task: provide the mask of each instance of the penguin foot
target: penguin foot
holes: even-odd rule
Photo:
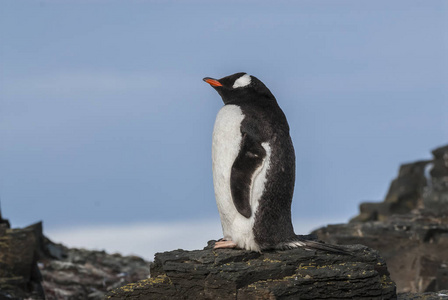
[[[220,249],[229,248],[233,249],[233,248],[237,247],[237,244],[230,240],[227,240],[223,239],[218,241],[215,243],[214,249]]]

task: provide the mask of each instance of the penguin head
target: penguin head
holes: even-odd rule
[[[255,77],[243,72],[241,72],[218,79],[207,77],[203,78],[203,80],[211,85],[221,96],[224,104],[229,104],[265,100],[276,101],[275,98],[270,91],[260,80]]]

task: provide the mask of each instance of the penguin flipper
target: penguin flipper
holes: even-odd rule
[[[234,204],[238,212],[248,219],[252,213],[250,203],[250,195],[253,176],[257,169],[261,166],[266,155],[266,151],[263,146],[248,134],[244,133],[241,141],[239,153],[232,166],[230,182],[231,188],[231,193]]]

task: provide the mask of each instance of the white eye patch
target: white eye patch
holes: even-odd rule
[[[250,75],[246,74],[242,76],[235,81],[233,86],[231,87],[235,88],[244,87],[250,84],[251,83],[251,79]]]

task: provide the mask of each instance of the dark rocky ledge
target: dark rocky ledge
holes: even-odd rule
[[[272,251],[260,253],[242,250],[221,249],[212,250],[213,240],[202,250],[188,251],[178,250],[156,254],[154,262],[151,267],[151,278],[127,285],[107,293],[106,299],[396,299],[395,285],[391,280],[385,263],[375,250],[359,245],[348,246],[354,251],[354,255],[340,255],[297,249],[281,251]]]
[[[405,164],[400,167],[397,178],[393,180],[383,202],[376,203],[372,202],[362,203],[360,207],[360,214],[347,224],[330,225],[314,231],[318,238],[329,243],[338,244],[362,244],[377,250],[386,261],[393,281],[397,284],[397,293],[418,293],[437,292],[443,290],[448,290],[448,145],[432,150],[433,160]],[[423,298],[409,298],[413,299],[425,299]]]
[[[386,261],[393,281],[397,284],[397,292],[435,292],[448,289],[448,220],[431,216],[409,214],[392,216],[388,220],[381,222],[350,223],[348,224],[330,225],[315,231],[319,238],[331,243],[360,243],[378,250]]]
[[[43,299],[50,300],[78,300],[82,299],[97,300],[103,299],[106,292],[124,285],[147,277],[149,273],[149,263],[138,257],[132,256],[122,256],[118,254],[108,254],[103,251],[92,251],[80,249],[68,248],[60,244],[55,244],[42,234],[42,223],[37,223],[25,228],[11,229],[8,221],[0,216],[0,300],[19,300],[26,299],[39,300]]]

